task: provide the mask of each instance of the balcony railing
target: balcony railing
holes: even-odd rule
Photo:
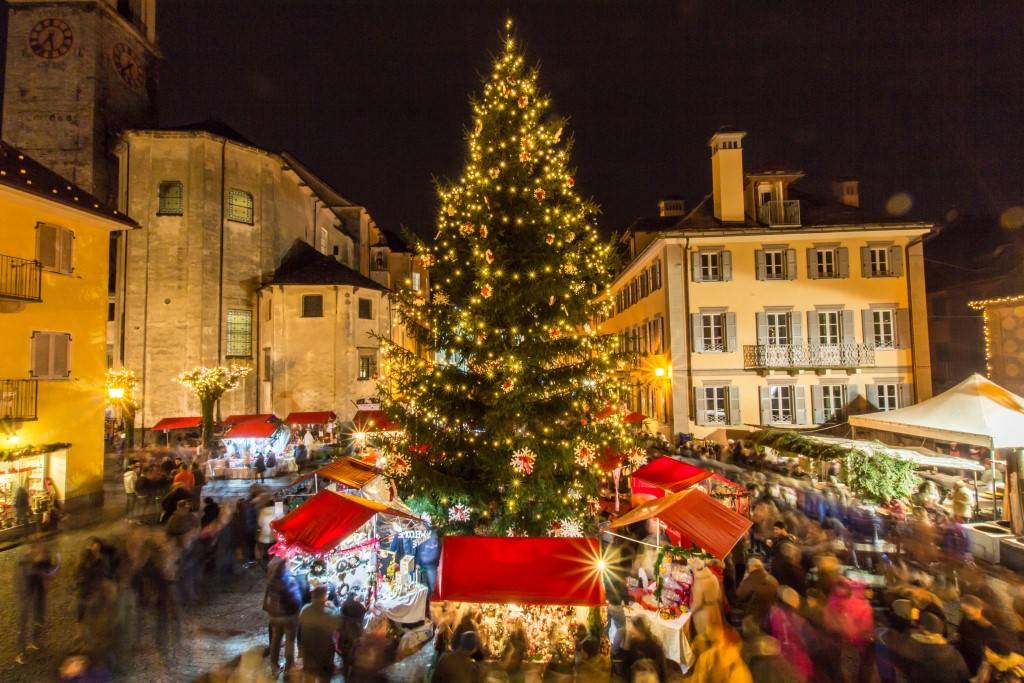
[[[34,420],[38,418],[38,380],[28,379],[0,379],[0,419],[7,420]]]
[[[759,221],[763,224],[773,227],[792,226],[801,226],[801,219],[800,204],[799,200],[774,200],[763,203],[759,210]]]
[[[873,345],[865,344],[846,343],[822,345],[744,345],[744,368],[765,370],[776,369],[851,369],[874,366],[875,362]]]
[[[42,269],[39,261],[29,260],[6,255],[0,254],[0,299],[38,302],[42,300],[41,295]]]

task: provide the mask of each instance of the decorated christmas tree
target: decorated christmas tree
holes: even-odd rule
[[[430,292],[398,292],[400,320],[410,336],[431,352],[427,358],[385,341],[386,376],[379,386],[383,408],[406,428],[404,434],[384,444],[385,470],[406,500],[431,514],[434,523],[447,533],[577,535],[592,527],[598,504],[599,465],[618,458],[626,436],[617,411],[603,420],[594,417],[618,400],[612,339],[599,334],[596,323],[607,312],[613,248],[595,230],[596,205],[577,194],[564,120],[551,113],[549,97],[538,89],[538,72],[526,65],[509,27],[503,48],[473,105],[464,168],[458,180],[438,187],[440,205],[433,243],[418,245],[418,253],[430,269]]]

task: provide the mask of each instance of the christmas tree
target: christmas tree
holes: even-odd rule
[[[385,444],[385,470],[404,499],[428,512],[445,533],[578,535],[592,526],[598,503],[599,461],[616,457],[626,435],[616,412],[609,419],[593,419],[617,398],[613,340],[597,333],[596,322],[608,311],[613,247],[601,239],[594,225],[597,207],[577,194],[564,121],[551,113],[549,97],[538,89],[538,71],[526,66],[509,26],[503,48],[473,105],[464,170],[458,180],[438,187],[440,205],[434,242],[416,247],[430,271],[430,292],[397,292],[399,318],[410,336],[432,352],[428,359],[385,341],[386,378],[379,386],[383,408],[405,427],[405,433]]]

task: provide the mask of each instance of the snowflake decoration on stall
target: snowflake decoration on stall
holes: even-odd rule
[[[399,478],[407,476],[411,469],[411,464],[403,455],[395,453],[390,455],[387,459],[385,469],[389,476]]]
[[[550,536],[566,538],[576,538],[584,536],[582,525],[576,520],[572,518],[563,518],[552,523],[549,532]]]
[[[448,512],[449,520],[455,522],[468,522],[472,511],[467,505],[461,503],[457,503],[450,508]]]
[[[634,470],[646,464],[647,460],[647,456],[645,451],[638,447],[632,447],[627,453],[627,459],[630,465]]]
[[[596,456],[596,450],[594,446],[588,442],[580,442],[575,448],[574,451],[575,460],[577,464],[583,467],[587,467],[592,464]]]
[[[530,475],[533,471],[536,455],[532,450],[527,447],[523,447],[513,452],[511,464],[514,470],[523,475]]]

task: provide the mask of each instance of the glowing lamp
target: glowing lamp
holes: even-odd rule
[[[357,441],[365,441],[366,437],[366,433],[361,431],[359,432],[354,432],[353,435],[353,439]]]
[[[12,445],[18,444],[20,441],[20,436],[16,434],[10,434],[7,438],[7,442]]]
[[[125,389],[122,387],[108,387],[108,397],[115,400],[119,399],[123,399],[125,394]]]
[[[666,371],[664,367],[658,367],[654,369],[654,375],[657,377],[661,378],[665,376],[666,375]]]

